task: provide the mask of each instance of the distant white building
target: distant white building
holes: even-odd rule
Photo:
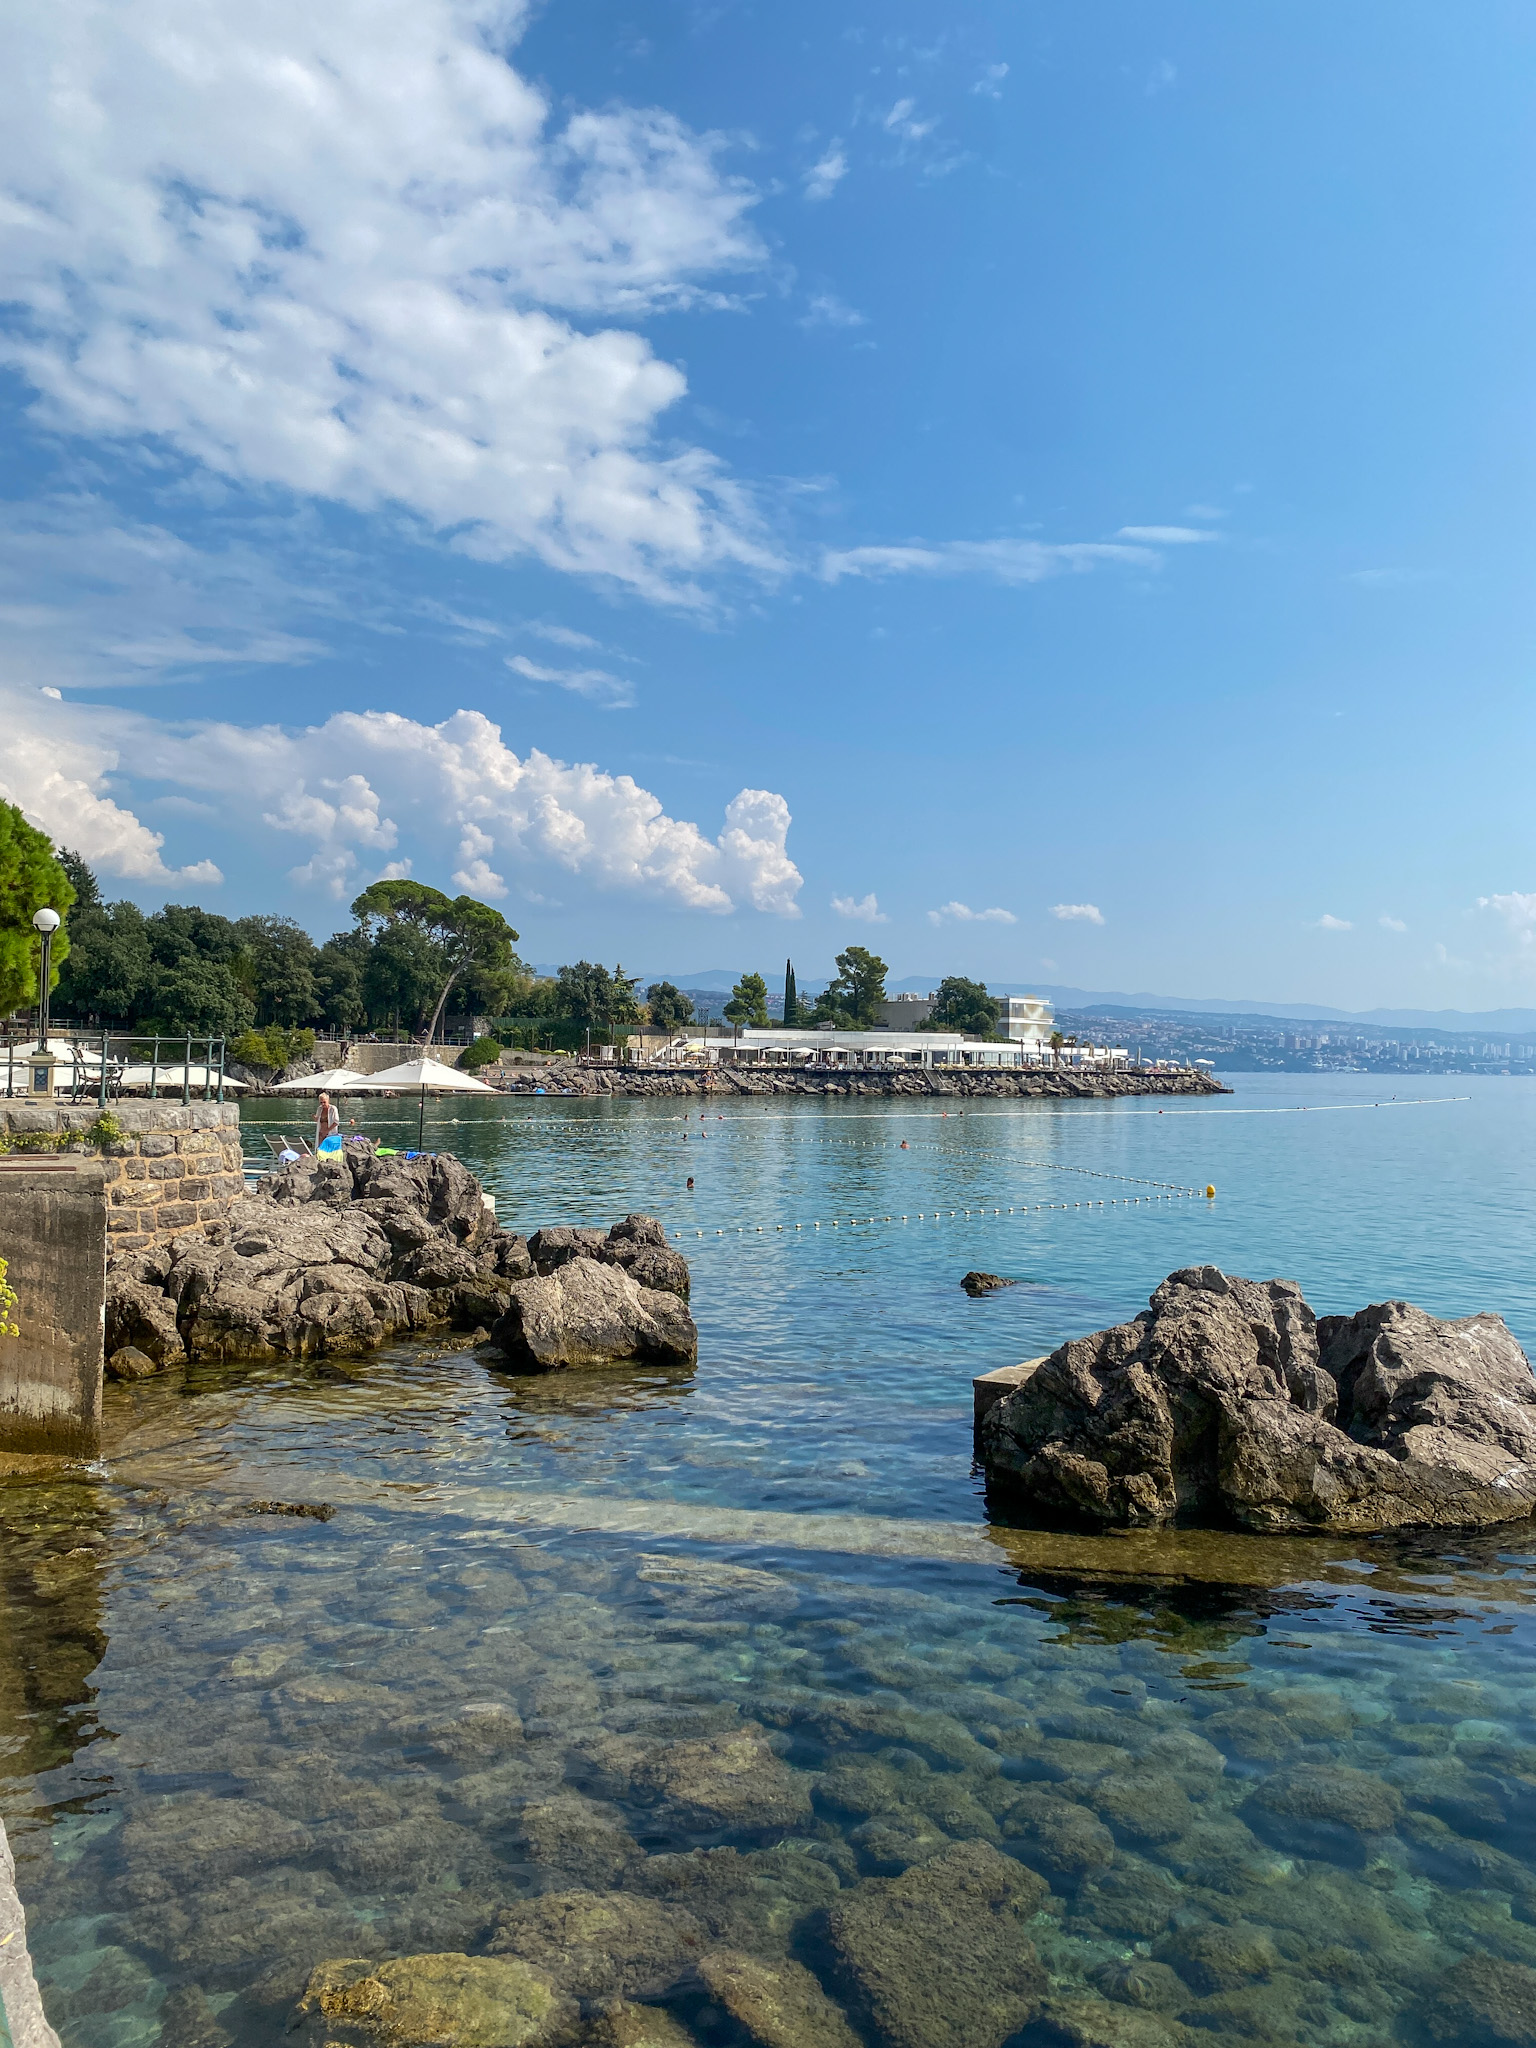
[[[1047,1039],[1016,1037],[1005,1043],[966,1038],[960,1034],[932,1032],[802,1030],[793,1028],[776,1030],[744,1029],[730,1038],[689,1033],[688,1056],[780,1067],[839,1066],[854,1068],[1010,1068],[1059,1066],[1111,1070],[1127,1065],[1126,1048],[1079,1046],[1053,1054]]]
[[[1030,1045],[1048,1045],[1054,1026],[1054,1014],[1050,1004],[1044,999],[1031,995],[1013,995],[996,998],[1003,1004],[997,1031],[1011,1038]]]

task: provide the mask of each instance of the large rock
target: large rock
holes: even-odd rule
[[[403,1957],[381,1963],[349,1959],[324,1962],[313,1972],[292,2021],[308,2040],[337,2048],[537,2048],[569,2033],[576,2009],[561,1999],[547,1975],[518,1959],[443,1953]]]
[[[1491,1314],[1444,1322],[1407,1303],[1391,1302],[1319,1322],[1292,1281],[1254,1283],[1202,1266],[1171,1274],[1136,1320],[1063,1345],[982,1419],[977,1444],[990,1478],[1047,1515],[1113,1526],[1158,1526],[1178,1519],[1234,1522],[1259,1530],[1369,1531],[1414,1526],[1465,1526],[1524,1518],[1536,1503],[1536,1383],[1528,1360],[1501,1319]]]
[[[893,2048],[997,2048],[1036,2014],[1046,1989],[1046,1978],[1026,1929],[1047,1894],[1040,1878],[982,1842],[965,1842],[894,1879],[870,1879],[838,1900],[827,1913],[828,1936],[837,1967],[854,2005],[876,2040]]]
[[[665,1364],[692,1364],[697,1357],[698,1335],[689,1311],[675,1293],[641,1286],[620,1267],[578,1255],[562,1262],[552,1272],[511,1284],[507,1310],[491,1329],[492,1339],[514,1366],[530,1372],[632,1359]]]
[[[477,1178],[454,1157],[382,1158],[358,1145],[330,1158],[303,1162],[263,1177],[222,1223],[113,1260],[108,1273],[105,1337],[107,1356],[134,1350],[161,1367],[187,1358],[258,1359],[367,1351],[413,1330],[490,1328],[505,1319],[517,1288],[535,1274],[530,1244],[495,1223]],[[622,1314],[586,1318],[594,1332],[624,1325],[639,1346],[603,1356],[694,1357],[697,1337],[678,1296],[687,1294],[687,1267],[654,1219],[630,1215],[609,1234],[545,1230],[533,1242],[593,1237],[622,1304]],[[652,1297],[647,1272],[662,1292],[635,1314],[629,1295]]]

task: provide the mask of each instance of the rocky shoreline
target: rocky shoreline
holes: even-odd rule
[[[515,1370],[539,1371],[625,1359],[691,1364],[697,1355],[697,1332],[688,1310],[690,1270],[655,1218],[632,1214],[606,1232],[555,1226],[523,1236],[501,1227],[478,1179],[452,1155],[385,1159],[357,1144],[331,1159],[306,1160],[264,1177],[221,1221],[110,1260],[105,1311],[106,1372],[114,1380],[140,1379],[188,1360],[254,1360],[365,1352],[406,1334],[467,1330]]]
[[[660,1071],[595,1063],[561,1062],[504,1081],[502,1092],[515,1095],[558,1092],[584,1096],[664,1097],[713,1096],[850,1096],[1071,1099],[1140,1096],[1206,1096],[1233,1092],[1207,1072],[1076,1074],[1066,1070],[1047,1072],[980,1070],[933,1071],[777,1070],[721,1067]]]

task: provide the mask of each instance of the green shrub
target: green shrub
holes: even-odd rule
[[[496,1038],[488,1034],[476,1038],[459,1061],[459,1070],[468,1073],[473,1073],[497,1060],[503,1049],[501,1042]]]
[[[316,1035],[309,1029],[290,1029],[274,1024],[258,1029],[248,1029],[229,1042],[227,1050],[228,1058],[243,1065],[276,1073],[312,1054]]]

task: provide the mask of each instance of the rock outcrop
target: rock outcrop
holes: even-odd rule
[[[452,1156],[382,1159],[361,1146],[332,1158],[302,1162],[266,1176],[217,1224],[111,1260],[108,1274],[105,1341],[108,1374],[129,1379],[189,1358],[254,1360],[367,1351],[408,1332],[482,1328],[523,1327],[519,1287],[555,1291],[553,1308],[530,1300],[526,1317],[537,1343],[517,1337],[506,1348],[513,1363],[570,1364],[634,1357],[693,1360],[698,1340],[686,1307],[688,1268],[655,1219],[632,1214],[610,1232],[545,1230],[532,1240],[553,1256],[557,1245],[570,1247],[536,1268],[528,1240],[497,1225],[477,1178]]]
[[[1373,1305],[1352,1316],[1316,1319],[1294,1282],[1255,1283],[1202,1266],[1172,1273],[1136,1320],[1062,1345],[984,1415],[977,1447],[990,1479],[1040,1513],[1108,1526],[1156,1527],[1180,1520],[1232,1523],[1257,1530],[1363,1532],[1422,1526],[1456,1527],[1524,1519],[1536,1504],[1536,1383],[1529,1362],[1501,1318],[1486,1314],[1444,1322],[1403,1301]]]

